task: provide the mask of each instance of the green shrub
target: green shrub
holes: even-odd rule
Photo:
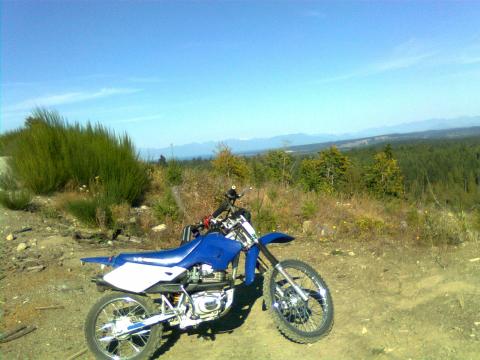
[[[62,216],[61,215],[60,213],[55,207],[51,206],[45,206],[40,208],[40,212],[43,217],[51,219],[57,219]]]
[[[375,195],[381,197],[387,196],[400,197],[404,196],[404,178],[396,159],[394,159],[390,145],[387,145],[383,151],[378,153],[374,157],[374,163],[367,168],[364,175],[366,187]]]
[[[317,157],[304,159],[301,163],[300,170],[300,181],[306,190],[319,192],[330,193],[340,190],[347,180],[347,175],[351,165],[349,158],[342,153],[334,146],[333,146],[328,149],[319,152]]]
[[[254,217],[253,221],[257,229],[262,233],[266,233],[270,232],[275,231],[278,225],[278,221],[276,216],[274,212],[271,208],[266,207],[262,207],[256,212],[256,216]]]
[[[131,204],[139,202],[149,183],[149,174],[144,164],[140,162],[131,141],[128,136],[118,137],[112,132],[100,125],[93,126],[89,124],[85,126],[67,124],[64,119],[55,112],[37,109],[27,120],[24,128],[8,136],[3,137],[2,144],[4,151],[10,155],[9,164],[15,176],[29,189],[38,194],[46,194],[63,189],[66,184],[89,184],[96,178],[100,179],[104,199],[112,203],[119,203],[126,201]]]
[[[211,161],[213,169],[218,175],[227,177],[228,180],[234,178],[240,180],[244,180],[249,177],[250,173],[249,172],[250,170],[245,159],[238,156],[234,155],[229,147],[223,144],[219,144],[217,149],[215,158]]]
[[[358,230],[358,235],[361,237],[373,237],[376,235],[380,235],[384,233],[386,229],[385,223],[381,220],[363,216],[355,220],[355,225]]]
[[[282,183],[280,184],[285,185],[292,182],[292,170],[294,162],[293,156],[289,153],[283,150],[270,150],[263,156],[268,178],[273,182]]]
[[[169,161],[166,170],[166,176],[165,174],[166,180],[168,185],[172,186],[179,185],[182,183],[183,175],[183,171],[182,167],[179,162],[173,159],[174,160]]]
[[[444,210],[425,210],[419,217],[417,241],[423,244],[430,245],[434,245],[438,246],[443,244],[456,245],[466,241],[475,239],[476,235],[467,221],[465,214],[462,212],[458,214]]]
[[[66,210],[74,216],[80,221],[86,225],[93,226],[107,227],[111,225],[112,221],[112,214],[110,209],[106,202],[103,200],[95,198],[88,198],[86,199],[79,199],[71,200],[66,203]]]
[[[0,204],[4,207],[13,210],[26,210],[30,206],[32,198],[31,193],[27,190],[24,189],[20,190],[0,190]]]
[[[180,215],[180,211],[176,203],[175,199],[170,189],[164,195],[154,206],[154,212],[156,216],[160,221],[165,221],[168,217],[174,221],[178,219]]]
[[[301,215],[303,219],[311,219],[316,213],[318,209],[318,205],[316,201],[312,200],[307,200],[302,204],[301,209]]]
[[[8,171],[0,176],[0,189],[3,190],[18,190],[19,188],[18,184],[16,180],[10,171]]]

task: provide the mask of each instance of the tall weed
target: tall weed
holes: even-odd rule
[[[10,136],[3,137],[2,150],[10,155],[9,164],[16,178],[20,180],[23,185],[35,193],[46,194],[62,189],[68,184],[74,183],[78,185],[89,184],[95,179],[99,179],[102,186],[102,197],[110,203],[120,203],[125,201],[131,204],[139,202],[149,183],[149,174],[145,165],[140,162],[130,139],[126,135],[118,136],[101,125],[70,125],[56,112],[37,109],[27,121],[24,128]]]

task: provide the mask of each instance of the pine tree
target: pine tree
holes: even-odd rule
[[[384,150],[378,153],[374,157],[374,163],[368,167],[365,175],[366,187],[377,196],[393,196],[398,197],[403,196],[404,191],[403,182],[403,176],[400,168],[397,163],[397,160],[393,158],[392,150],[390,145],[387,145]]]
[[[333,146],[319,153],[317,158],[311,159],[306,159],[302,161],[300,172],[300,176],[303,183],[308,190],[322,191],[331,192],[340,188],[346,180],[348,171],[351,165],[350,161],[347,156],[346,156],[339,151],[337,147]]]
[[[231,150],[227,145],[223,144],[219,144],[216,153],[216,157],[212,161],[212,165],[215,171],[220,175],[225,176],[229,179],[234,178],[241,180],[243,180],[249,176],[249,169],[245,160],[244,159],[234,155]]]
[[[270,179],[275,182],[278,182],[284,185],[292,182],[292,171],[293,159],[292,155],[287,152],[283,150],[272,150],[267,152],[264,158],[265,160],[265,165],[268,170],[268,174]]]

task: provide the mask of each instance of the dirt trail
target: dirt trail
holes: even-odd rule
[[[480,359],[480,261],[468,261],[480,257],[480,243],[469,243],[445,249],[404,247],[387,243],[377,244],[335,242],[321,243],[301,238],[288,245],[276,246],[272,250],[281,258],[298,258],[310,263],[319,271],[331,288],[335,307],[335,323],[332,333],[326,338],[312,345],[297,345],[283,338],[274,327],[267,312],[262,310],[261,283],[260,275],[251,287],[239,287],[233,310],[224,319],[187,331],[166,330],[164,342],[157,352],[158,358],[167,360],[195,358],[206,359],[339,359]],[[99,270],[93,265],[81,266],[78,258],[85,256],[117,253],[128,249],[109,247],[93,249],[55,231],[51,234],[44,229],[53,224],[45,224],[33,214],[1,211],[2,262],[7,269],[1,282],[1,288],[4,314],[2,329],[15,327],[19,322],[27,325],[34,324],[38,327],[36,331],[17,340],[0,345],[1,359],[65,359],[84,347],[83,322],[89,308],[101,295],[87,279]],[[37,244],[24,251],[31,257],[42,252],[39,260],[60,250],[61,256],[54,257],[42,272],[12,271],[18,256],[16,248],[20,242],[27,242],[37,238]],[[6,234],[25,225],[31,225],[34,230],[20,234],[12,241],[5,241]],[[35,306],[64,305],[64,309],[38,311]],[[332,255],[332,250],[343,249],[340,255]],[[94,359],[87,353],[78,359]]]

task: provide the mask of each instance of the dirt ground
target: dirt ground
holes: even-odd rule
[[[480,244],[471,242],[455,247],[438,248],[407,246],[387,241],[373,244],[350,241],[321,242],[301,237],[289,244],[274,246],[273,251],[280,259],[297,258],[312,264],[327,282],[332,292],[335,310],[335,324],[330,335],[317,343],[310,345],[295,344],[282,337],[274,327],[268,313],[262,310],[261,276],[249,287],[239,286],[233,309],[225,318],[188,331],[166,330],[156,358],[168,360],[175,359],[296,359],[480,359],[480,259]],[[64,359],[85,348],[83,329],[84,320],[91,305],[102,295],[88,279],[99,270],[95,265],[80,265],[79,257],[98,255],[109,255],[133,249],[115,245],[94,246],[76,241],[56,219],[44,219],[33,213],[0,210],[3,273],[1,281],[2,307],[3,312],[2,332],[21,324],[37,326],[37,330],[23,337],[0,345],[1,359]],[[8,233],[29,226],[31,230],[16,234],[16,240],[5,240]],[[37,306],[62,305],[64,309],[36,310]],[[25,250],[16,251],[22,241],[29,247]],[[81,355],[77,359],[94,359],[89,353]],[[37,272],[38,267],[46,266],[43,270]]]

